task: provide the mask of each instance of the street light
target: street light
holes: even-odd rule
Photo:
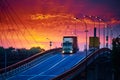
[[[82,19],[76,18],[73,19],[78,20],[79,20],[84,23],[85,27],[86,37],[86,50],[85,48],[86,54],[86,58],[87,56],[87,44],[88,46],[87,41],[87,35],[88,29],[87,31],[87,26],[86,22]],[[84,16],[83,16],[84,18],[86,17]]]
[[[87,25],[85,21],[84,20],[83,18],[84,25],[85,23],[85,27],[86,37],[86,58],[87,56],[87,44],[88,46],[87,42],[87,38],[88,34],[87,35],[88,30],[87,29]],[[84,17],[85,19],[85,16]]]
[[[99,32],[98,30],[99,34],[98,33],[99,37],[100,39],[100,22],[103,20],[101,19],[100,18],[96,16],[95,18],[99,21]]]
[[[102,19],[99,19],[101,20],[99,21],[104,23],[103,31],[103,47],[105,47],[105,33],[107,25],[107,23],[105,23],[106,22]]]
[[[104,47],[108,48],[108,24],[106,22],[103,30],[103,33],[104,37],[103,41]],[[106,45],[105,46],[105,44],[106,44]]]
[[[94,23],[94,29],[96,27],[95,24],[95,19],[94,21],[93,16],[89,16],[89,17]]]
[[[110,29],[111,35],[110,33],[111,37],[110,41],[111,47],[110,47],[112,50],[112,45],[113,33],[112,27],[110,25]]]
[[[85,56],[86,59],[87,57],[87,44],[88,46],[87,41],[88,34],[86,33],[88,33],[86,21],[85,23],[84,19],[81,19],[75,18],[73,19],[79,20],[84,23],[85,27],[86,37],[86,46],[85,53],[86,51]],[[85,66],[86,74],[85,72],[86,76],[86,80],[87,80],[87,62],[86,62]],[[85,16],[82,17],[85,18]]]
[[[75,29],[74,34],[77,35],[76,28],[76,22],[78,19],[79,18],[74,18],[75,21],[76,19],[75,24]]]
[[[86,32],[86,58],[87,58],[87,46],[88,44],[87,44],[87,37],[88,35],[87,35],[88,30],[87,30],[87,25],[83,18],[83,21],[85,25],[85,32]],[[86,80],[87,80],[87,62],[86,62]],[[85,18],[85,17],[84,17]]]
[[[100,23],[102,20],[102,19],[96,16],[95,18],[99,21],[99,29],[98,34],[99,32],[98,36],[99,34],[99,46],[100,44]]]

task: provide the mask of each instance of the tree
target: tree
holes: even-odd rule
[[[120,38],[116,37],[118,38],[113,39],[112,44],[113,45],[112,52],[112,60],[114,72],[115,78],[115,80],[120,80]]]

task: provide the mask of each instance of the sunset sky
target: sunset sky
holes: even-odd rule
[[[103,42],[103,28],[104,28],[106,24],[108,24],[109,30],[109,36],[112,28],[113,36],[114,37],[120,35],[120,1],[118,0],[0,0],[0,41],[0,45],[5,47],[9,47],[11,46],[19,48],[29,48],[35,46],[39,46],[45,49],[49,49],[49,41],[53,41],[53,44],[52,48],[59,47],[61,46],[62,41],[62,37],[65,35],[73,35],[77,34],[78,38],[78,42],[79,44],[80,50],[84,50],[85,40],[85,24],[86,22],[89,33],[88,31],[88,36],[93,36],[93,32],[94,24],[98,31],[99,25],[100,22],[101,39],[101,45]],[[101,22],[99,21],[101,18]],[[79,19],[74,19],[77,18]],[[110,38],[109,41],[110,43]]]

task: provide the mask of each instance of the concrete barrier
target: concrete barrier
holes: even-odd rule
[[[61,49],[62,48],[56,48],[54,49],[48,50],[44,52],[43,52],[40,54],[36,54],[28,58],[14,64],[2,69],[0,69],[0,74],[1,74],[5,73],[5,69],[7,72],[17,68],[23,65],[24,65],[29,62],[43,55],[53,51],[57,51]]]
[[[79,65],[77,65],[68,71],[67,71],[60,75],[52,79],[53,80],[66,80],[71,78],[71,77],[79,72],[83,71],[85,69],[86,65],[87,65],[91,64],[89,63],[91,62],[101,54],[106,51],[109,51],[110,53],[111,50],[107,48],[104,48],[100,49],[96,51],[89,55],[79,63],[77,64]],[[87,64],[86,64],[86,63],[87,63]]]

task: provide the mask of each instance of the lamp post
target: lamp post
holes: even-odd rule
[[[107,24],[107,28],[105,29],[107,29],[106,36],[106,46],[108,49],[109,41],[108,43],[109,39],[109,32],[110,24]]]
[[[79,20],[84,23],[85,27],[86,37],[86,50],[85,48],[86,54],[86,58],[87,56],[87,44],[88,46],[87,42],[87,38],[88,34],[87,36],[88,29],[87,31],[87,25],[85,21],[83,20],[85,19],[74,18],[75,20]],[[83,16],[84,18],[86,17],[84,16]]]
[[[103,30],[103,34],[104,38],[103,41],[104,47],[108,48],[108,24],[106,22]]]
[[[112,45],[113,33],[112,27],[110,27],[110,29],[111,35],[110,33],[111,37],[110,41],[111,47],[110,47],[112,51]]]
[[[76,21],[80,19],[77,18],[74,18],[75,21],[76,19],[75,24],[75,30],[74,34],[77,35],[77,25]]]
[[[99,32],[98,30],[99,42],[99,46],[101,44],[100,41],[101,37],[100,39],[100,22],[103,20],[101,19],[97,16],[95,17],[99,22],[99,30],[98,28]]]
[[[103,22],[104,24],[103,33],[103,45],[105,48],[105,45],[108,49],[108,35],[109,33],[108,28],[108,24],[102,19],[96,16],[95,18],[99,21],[99,35],[98,33],[99,37],[100,40],[100,22],[104,21]],[[106,45],[104,44],[106,43]],[[105,42],[105,41],[106,41],[106,42]]]
[[[84,22],[85,26],[86,39],[86,47],[85,52],[86,52],[85,56],[87,59],[87,47],[88,43],[87,45],[87,39],[88,35],[87,32],[88,34],[87,26],[86,22],[83,20],[85,19],[81,20]],[[86,79],[84,80],[87,80],[87,61],[85,64],[85,71]],[[87,16],[82,16],[85,18]]]
[[[84,24],[85,22],[85,26],[86,38],[86,59],[87,57],[87,44],[88,46],[87,42],[87,38],[88,34],[87,36],[88,29],[87,31],[87,25],[85,21],[83,19]],[[86,63],[86,80],[87,80],[87,61]]]
[[[105,37],[106,33],[105,35],[107,24],[108,23],[104,23],[106,22],[102,19],[100,19],[100,22],[103,22],[104,25],[103,30],[103,47],[105,47]]]
[[[96,27],[95,24],[95,19],[94,21],[93,16],[89,16],[89,17],[94,23],[94,29]]]
[[[103,44],[105,48],[105,34],[106,24],[104,24],[103,33]]]
[[[87,44],[88,46],[87,42],[87,38],[88,34],[87,35],[88,30],[87,29],[87,25],[85,21],[84,20],[83,18],[84,25],[85,23],[85,27],[86,37],[86,57],[87,55]],[[85,19],[85,16],[84,17]]]

